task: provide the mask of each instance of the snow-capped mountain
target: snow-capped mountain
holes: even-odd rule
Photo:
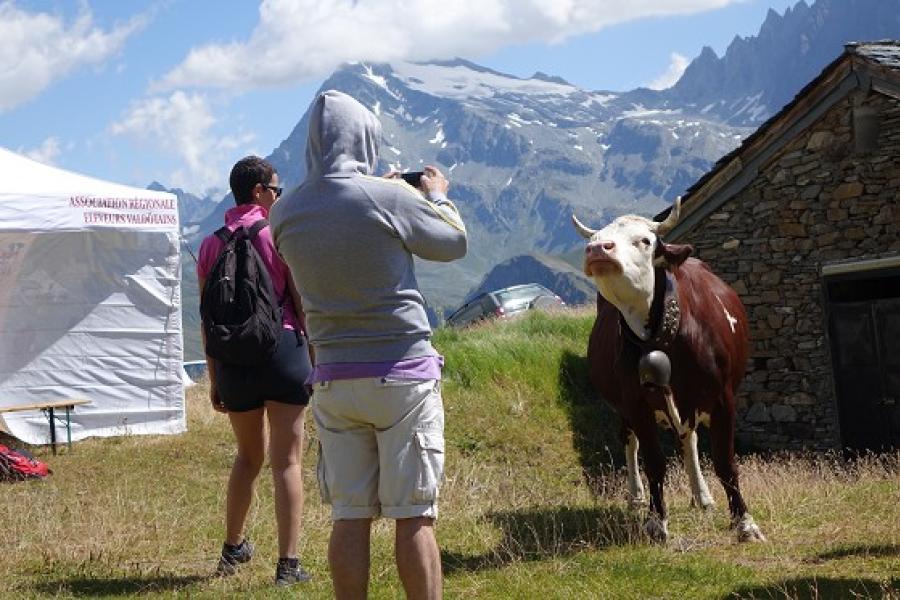
[[[441,308],[454,307],[491,267],[516,255],[538,252],[558,253],[570,250],[580,241],[569,220],[573,212],[592,224],[600,224],[624,212],[652,213],[662,208],[710,167],[714,160],[733,148],[749,130],[736,128],[670,108],[660,109],[635,103],[622,94],[587,91],[541,73],[525,80],[490,70],[463,60],[436,63],[352,64],[339,69],[321,86],[348,92],[379,116],[384,130],[379,169],[418,170],[425,164],[439,165],[451,179],[451,198],[456,202],[469,229],[470,251],[465,260],[449,265],[419,264],[420,283],[429,298],[441,298]],[[301,182],[305,174],[304,155],[308,118],[305,114],[289,137],[269,157],[288,186]]]
[[[450,197],[458,204],[469,231],[471,248],[466,259],[448,265],[418,264],[420,284],[437,311],[455,307],[492,267],[515,256],[534,253],[561,254],[581,244],[569,221],[573,212],[589,225],[599,226],[625,211],[653,215],[708,171],[713,163],[786,103],[825,66],[840,54],[846,41],[900,36],[900,0],[819,0],[810,7],[802,0],[782,16],[771,11],[757,37],[736,38],[723,58],[706,48],[672,89],[656,91],[641,88],[627,92],[587,91],[543,72],[526,79],[500,73],[461,59],[433,63],[349,64],[335,71],[322,86],[350,93],[380,117],[384,131],[380,169],[418,170],[425,164],[439,165],[451,179]],[[287,187],[301,182],[305,174],[304,156],[308,119],[305,113],[289,136],[269,156]],[[208,233],[220,225],[229,197],[200,226],[199,233]]]

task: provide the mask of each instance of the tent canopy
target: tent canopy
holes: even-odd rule
[[[184,389],[182,358],[179,221],[175,195],[120,185],[44,165],[0,148],[0,408],[71,398],[87,399],[89,404],[75,408],[72,418],[72,439],[138,433],[177,433],[185,430]],[[0,425],[28,443],[48,443],[50,425],[40,411],[1,413]]]

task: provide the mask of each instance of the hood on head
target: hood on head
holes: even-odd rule
[[[351,96],[336,90],[328,90],[319,94],[313,104],[310,114],[306,154],[307,178],[340,173],[350,174],[354,172],[369,175],[374,173],[382,131],[380,121],[373,113]]]

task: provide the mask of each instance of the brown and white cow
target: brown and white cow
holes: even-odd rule
[[[655,540],[663,541],[668,537],[667,512],[663,494],[666,463],[656,424],[674,429],[680,440],[695,505],[709,509],[714,503],[699,466],[696,429],[701,422],[709,426],[714,468],[728,498],[733,527],[741,541],[765,539],[749,512],[740,492],[734,452],[735,396],[748,356],[748,332],[745,310],[737,294],[702,262],[690,257],[692,246],[666,244],[659,238],[676,225],[680,210],[680,197],[663,223],[632,215],[621,216],[600,230],[589,229],[572,216],[576,228],[587,241],[583,269],[598,287],[598,311],[588,346],[589,377],[595,390],[621,414],[630,496],[633,502],[643,503],[644,494],[637,459],[640,447],[650,490],[650,511],[644,529]]]

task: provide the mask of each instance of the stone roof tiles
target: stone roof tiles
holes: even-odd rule
[[[889,68],[900,70],[900,41],[896,40],[885,40],[877,42],[850,43],[845,46],[847,52],[861,57],[870,61]]]

